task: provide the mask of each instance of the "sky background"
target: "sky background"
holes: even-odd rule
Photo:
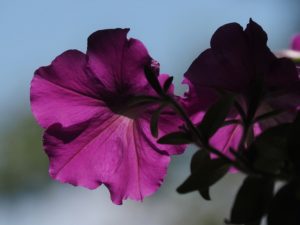
[[[175,76],[176,93],[182,93],[184,89],[180,84],[184,73],[195,58],[208,47],[211,36],[218,27],[228,22],[237,22],[245,27],[250,17],[261,25],[269,35],[268,46],[275,51],[288,47],[291,36],[300,31],[300,0],[192,0],[188,1],[154,0],[150,1],[136,0],[45,0],[0,0],[0,139],[6,141],[6,135],[10,135],[11,145],[5,148],[0,144],[0,173],[5,164],[7,151],[18,160],[7,163],[13,168],[19,166],[20,171],[26,171],[25,167],[31,163],[34,172],[25,172],[15,176],[15,180],[29,180],[38,169],[34,168],[36,161],[30,161],[31,155],[27,158],[29,138],[33,138],[40,144],[32,150],[37,158],[41,160],[45,168],[41,169],[46,174],[47,162],[40,146],[41,134],[34,131],[32,136],[25,136],[38,127],[32,122],[30,126],[22,122],[26,118],[33,121],[30,113],[29,92],[30,84],[34,71],[41,66],[49,65],[56,56],[69,49],[78,49],[85,52],[87,37],[96,30],[108,28],[130,28],[129,37],[140,39],[147,47],[152,57],[161,63],[161,72]],[[125,225],[145,224],[154,225],[199,224],[197,217],[201,217],[202,225],[216,225],[211,218],[221,221],[229,210],[230,200],[237,187],[235,182],[240,182],[240,175],[231,175],[215,188],[213,194],[218,201],[207,203],[200,199],[197,193],[182,196],[175,192],[176,187],[182,182],[189,172],[190,152],[183,156],[175,157],[165,183],[158,193],[141,203],[126,201],[123,207],[114,206],[110,201],[108,193],[104,187],[94,192],[49,181],[47,190],[37,193],[33,190],[29,193],[22,190],[23,185],[18,185],[21,191],[8,196],[6,192],[0,193],[0,225],[72,225],[76,224],[93,225],[115,225],[121,222]],[[13,178],[8,174],[4,173],[3,178]],[[0,179],[0,184],[6,182]]]
[[[210,37],[219,26],[229,22],[238,22],[245,27],[250,17],[262,25],[269,35],[269,45],[272,49],[276,50],[288,47],[290,36],[299,31],[299,13],[300,4],[298,0],[285,1],[281,0],[228,0],[224,1],[218,0],[162,1],[122,0],[53,0],[49,1],[33,0],[0,0],[0,92],[0,109],[1,117],[0,122],[13,120],[19,116],[20,110],[25,113],[29,113],[29,84],[35,70],[40,66],[50,64],[53,59],[67,49],[78,49],[85,52],[87,37],[96,30],[108,28],[131,28],[129,36],[137,38],[144,42],[152,56],[161,63],[161,71],[175,76],[178,90],[183,74],[196,56],[209,46]]]

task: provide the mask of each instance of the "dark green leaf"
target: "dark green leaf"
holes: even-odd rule
[[[160,138],[157,142],[160,144],[172,144],[172,145],[187,144],[192,143],[192,139],[191,139],[190,135],[185,132],[172,132],[174,133],[170,133]]]
[[[242,119],[242,121],[245,121],[247,116],[246,115],[246,114],[243,108],[239,102],[238,101],[234,101],[234,106],[235,108],[238,112]]]
[[[162,111],[166,105],[164,104],[162,105],[155,111],[154,112],[152,115],[150,123],[150,127],[151,133],[153,136],[157,138],[158,134],[158,123],[160,115]]]
[[[201,170],[203,166],[204,166],[208,163],[210,163],[211,159],[209,153],[207,151],[203,150],[198,150],[193,156],[191,160],[191,162],[190,169],[192,174],[196,173],[200,170]]]
[[[168,92],[169,89],[172,83],[173,79],[173,77],[171,76],[169,77],[168,78],[165,82],[163,86],[163,88],[164,92]]]
[[[268,225],[299,225],[300,223],[300,201],[296,196],[297,188],[298,188],[296,184],[294,183],[290,183],[281,188],[276,195],[271,204],[270,210],[267,217]]]
[[[269,205],[272,198],[273,194],[274,181],[268,178],[253,177],[249,176],[244,181],[242,185],[237,194],[233,207],[231,211],[231,223],[237,224],[252,223],[258,223],[267,211]]]
[[[286,149],[287,141],[287,136],[289,128],[289,124],[283,124],[269,129],[264,132],[259,136],[255,140],[250,147],[249,151],[252,155],[254,168],[265,172],[278,173],[283,167],[287,158],[287,147]]]
[[[187,193],[192,191],[199,190],[203,191],[204,195],[208,193],[204,193],[209,187],[215,183],[224,176],[227,172],[229,168],[229,164],[227,164],[224,160],[220,158],[214,159],[210,159],[209,155],[202,150],[196,153],[193,158],[191,166],[192,173],[183,184],[178,187],[177,191],[180,193]]]
[[[201,123],[198,127],[200,130],[205,136],[208,139],[221,127],[224,122],[225,119],[228,114],[230,109],[234,102],[234,98],[233,95],[228,95],[223,98],[222,98],[209,108],[204,117]]]
[[[160,95],[164,94],[163,93],[163,91],[159,82],[157,76],[151,67],[147,67],[147,65],[144,69],[145,74],[147,79],[149,83],[156,92]]]
[[[298,64],[300,63],[300,57],[296,57],[298,58],[291,58],[293,61],[294,62]]]
[[[209,191],[209,188],[201,190],[198,190],[200,194],[204,199],[210,201],[208,200],[212,200],[211,199]]]
[[[210,157],[208,152],[203,150],[198,150],[193,156],[191,162],[191,172],[192,174],[197,173],[198,169],[199,170],[203,163],[207,162],[207,160],[210,160]],[[210,194],[209,192],[209,188],[207,188],[202,190],[200,189],[198,190],[199,194],[206,200],[211,200]]]

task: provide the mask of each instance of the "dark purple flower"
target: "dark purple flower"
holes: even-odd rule
[[[82,186],[93,189],[102,184],[107,186],[111,194],[112,201],[117,204],[121,204],[123,199],[129,198],[136,200],[140,200],[156,191],[161,184],[166,174],[171,155],[180,153],[184,150],[182,146],[158,145],[151,135],[149,126],[151,115],[156,106],[150,105],[132,108],[132,103],[136,96],[156,95],[148,83],[144,73],[144,68],[154,62],[141,42],[135,39],[127,39],[128,29],[117,29],[97,31],[88,38],[88,48],[86,54],[76,50],[69,50],[60,55],[48,66],[39,68],[35,73],[31,86],[31,102],[32,112],[41,126],[46,129],[44,136],[44,146],[50,160],[50,173],[51,177],[60,181]],[[164,111],[159,122],[160,136],[175,130],[180,123],[173,113]],[[159,79],[162,83],[167,79],[168,75],[159,75]],[[158,70],[158,65],[154,69]]]
[[[275,117],[257,123],[253,129],[255,134],[259,134],[261,130],[284,121],[285,122],[289,121],[294,117],[296,109],[300,104],[300,85],[295,65],[291,60],[284,58],[278,59],[270,50],[267,46],[267,36],[261,27],[250,19],[250,21],[245,30],[238,24],[234,23],[226,24],[218,29],[211,38],[211,47],[198,56],[185,74],[185,78],[184,83],[189,84],[189,91],[186,95],[185,103],[195,122],[201,121],[204,113],[219,96],[218,90],[233,92],[237,96],[237,100],[243,109],[247,118],[251,119],[251,122],[260,115],[276,110],[284,110],[284,112]],[[242,129],[241,125],[235,125],[224,126],[210,140],[212,145],[219,147],[222,151],[227,152],[230,147],[236,148],[241,138]],[[230,119],[241,119],[235,110],[229,115]]]

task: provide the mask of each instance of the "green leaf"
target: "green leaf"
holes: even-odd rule
[[[222,98],[210,107],[206,113],[201,123],[198,127],[198,128],[205,136],[208,139],[223,125],[224,121],[228,114],[234,102],[234,96],[232,95],[228,95],[223,98]]]
[[[150,123],[150,127],[151,133],[153,136],[153,137],[157,138],[158,134],[158,124],[159,118],[161,113],[164,108],[165,106],[166,108],[166,104],[162,104],[152,115]]]
[[[243,108],[239,102],[237,101],[234,102],[234,107],[238,112],[242,119],[242,121],[245,121],[247,116],[246,115],[246,114]]]
[[[283,124],[269,129],[264,132],[259,136],[255,140],[250,147],[249,151],[252,155],[253,159],[253,167],[258,170],[271,173],[279,173],[283,167],[287,158],[287,136],[289,128],[289,124]]]
[[[204,150],[198,150],[193,156],[191,160],[191,162],[190,169],[192,174],[196,173],[211,160],[210,156],[208,152]]]
[[[172,83],[173,79],[173,77],[171,76],[169,77],[168,78],[165,82],[163,86],[163,88],[164,92],[168,92],[169,89]]]
[[[214,159],[210,159],[209,155],[203,150],[196,153],[193,157],[192,161],[191,166],[192,173],[183,184],[178,187],[177,190],[180,193],[187,193],[192,191],[199,190],[203,191],[204,196],[207,195],[206,190],[224,176],[227,172],[229,168],[229,164],[224,161],[224,160],[220,158]]]
[[[144,72],[149,83],[156,92],[160,95],[164,94],[163,93],[163,91],[157,77],[157,74],[155,74],[152,68],[147,66],[144,68]]]
[[[297,58],[290,58],[294,61],[292,62],[299,63],[300,63],[300,57],[295,57]]]
[[[201,167],[203,162],[206,162],[206,160],[210,160],[210,157],[208,152],[204,150],[198,150],[193,156],[191,162],[191,172],[192,174],[197,173],[198,169]],[[201,196],[206,200],[211,200],[210,194],[209,192],[209,188],[205,188],[207,189],[199,189],[198,191]]]
[[[268,225],[299,225],[300,223],[300,201],[296,196],[297,188],[299,188],[298,184],[293,183],[289,183],[280,189],[277,193],[271,204],[271,206],[268,214],[267,221]]]
[[[231,217],[230,222],[236,224],[242,224],[246,223],[248,224],[255,223],[259,223],[259,222],[263,216],[267,211],[268,207],[273,196],[274,181],[268,178],[260,177],[254,177],[248,176],[244,181],[236,196],[235,201],[233,207],[231,211]]]
[[[193,141],[190,136],[190,135],[185,132],[179,132],[181,131],[177,132],[170,133],[160,138],[157,142],[160,144],[169,144],[176,145],[185,144],[189,144],[193,142]]]
[[[210,193],[209,192],[209,188],[206,189],[200,190],[198,190],[198,191],[203,198],[208,201],[211,200]]]

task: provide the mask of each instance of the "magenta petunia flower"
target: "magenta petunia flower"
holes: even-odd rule
[[[296,64],[297,69],[299,77],[300,77],[300,33],[294,36],[293,37],[291,43],[291,49],[284,50],[280,52],[280,55],[284,57],[291,58]]]
[[[284,112],[275,117],[257,123],[252,128],[255,134],[259,134],[261,130],[284,121],[289,121],[294,117],[296,109],[300,104],[300,87],[299,80],[294,63],[290,60],[285,58],[277,59],[267,46],[267,36],[261,27],[250,19],[250,21],[245,30],[238,24],[234,23],[226,24],[218,29],[211,38],[211,47],[198,56],[185,74],[185,78],[184,83],[189,84],[189,91],[186,95],[185,103],[189,112],[195,122],[201,121],[204,113],[219,96],[218,90],[223,90],[235,93],[238,101],[246,115],[247,118],[254,118],[274,110],[284,110]],[[241,138],[242,126],[238,124],[233,124],[221,128],[210,140],[211,144],[216,147],[229,154],[227,150],[231,147],[236,149]],[[241,119],[236,111],[230,112],[229,119]],[[254,109],[255,115],[252,115]]]
[[[291,49],[292,49],[291,51],[293,52],[292,57],[289,58],[295,59],[294,60],[296,63],[296,65],[299,77],[300,77],[300,33],[296,35],[295,35],[292,40],[291,45]]]
[[[128,29],[117,29],[97,31],[88,38],[88,48],[86,54],[76,50],[69,50],[60,55],[48,66],[39,68],[35,73],[31,86],[31,105],[33,114],[41,126],[46,129],[44,136],[44,147],[50,161],[50,173],[51,177],[60,181],[93,189],[102,184],[108,187],[113,203],[122,204],[122,200],[128,198],[136,200],[140,200],[156,191],[164,179],[170,159],[170,155],[180,153],[184,150],[182,146],[158,145],[151,134],[149,126],[151,115],[156,105],[145,105],[138,107],[132,107],[132,102],[136,96],[152,96],[156,95],[148,83],[144,73],[144,68],[156,65],[141,42],[135,39],[127,39]],[[160,136],[175,130],[181,122],[171,112],[164,111],[160,116],[159,127]],[[162,83],[167,79],[167,75],[159,75],[159,79]],[[169,90],[171,95],[173,90],[171,86]]]
[[[280,51],[276,53],[277,57],[282,58],[282,57],[286,57],[292,59],[296,64],[297,69],[299,77],[300,77],[300,34],[297,34],[292,37],[290,45],[290,49],[285,49]]]
[[[300,33],[296,35],[292,38],[291,45],[291,49],[296,51],[300,51]]]

